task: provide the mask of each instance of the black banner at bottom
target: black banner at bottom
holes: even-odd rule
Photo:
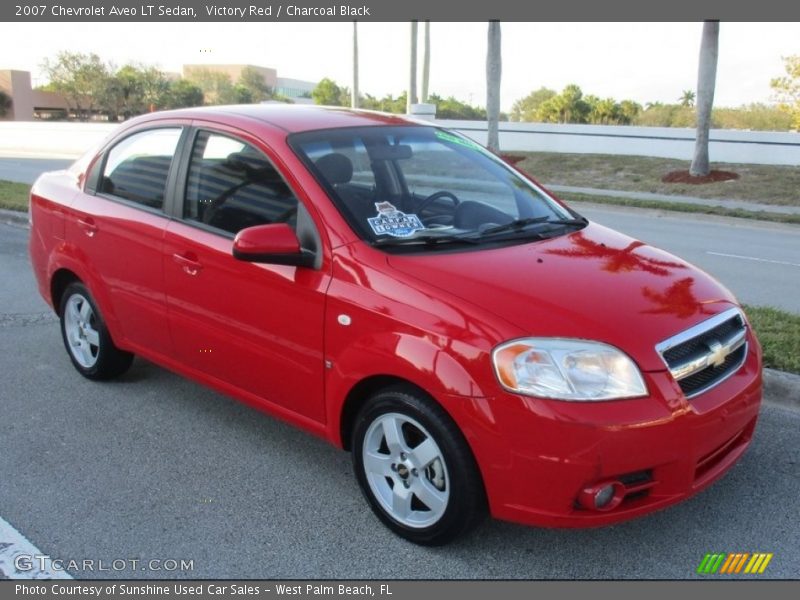
[[[706,599],[722,598],[726,600],[751,599],[756,592],[760,598],[800,598],[800,581],[510,581],[399,581],[395,580],[309,581],[232,581],[228,580],[168,581],[117,581],[103,580],[15,581],[0,581],[0,600],[15,598],[87,598],[116,599],[133,598],[144,600],[176,597],[197,599],[288,598],[346,598],[379,597],[388,600],[415,600],[432,597],[466,600],[537,598],[548,599],[563,595],[571,597],[590,597],[596,600],[646,597],[650,600],[674,599],[678,593]]]

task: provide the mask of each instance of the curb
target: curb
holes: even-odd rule
[[[767,368],[763,368],[764,396],[764,401],[771,404],[794,410],[800,410],[800,375],[789,373]]]
[[[0,209],[0,222],[25,228],[29,228],[29,214],[26,210],[25,212],[4,209]]]

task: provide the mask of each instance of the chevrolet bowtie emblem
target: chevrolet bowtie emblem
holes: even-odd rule
[[[723,347],[721,343],[715,340],[712,340],[706,343],[706,344],[709,349],[710,353],[707,358],[708,364],[713,366],[718,367],[724,364],[725,360],[730,353],[729,348]]]

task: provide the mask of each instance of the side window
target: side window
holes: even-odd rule
[[[97,190],[98,192],[108,194],[153,208],[162,209],[163,205],[167,180],[170,167],[181,133],[181,128],[161,128],[142,132],[127,137],[109,151]]]
[[[234,234],[244,228],[256,225],[283,222],[295,226],[298,201],[288,186],[266,156],[252,145],[234,138],[202,130],[197,136],[193,148],[188,172],[183,215],[185,219],[201,222]]]

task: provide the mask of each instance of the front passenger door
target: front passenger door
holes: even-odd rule
[[[166,289],[170,330],[179,360],[202,379],[212,380],[217,386],[321,423],[325,420],[323,394],[323,318],[325,295],[330,278],[325,271],[307,268],[243,262],[232,258],[232,239],[239,230],[253,225],[286,222],[295,227],[313,227],[307,212],[265,153],[241,134],[199,129],[193,141],[185,183],[182,219],[169,223],[164,241]]]

